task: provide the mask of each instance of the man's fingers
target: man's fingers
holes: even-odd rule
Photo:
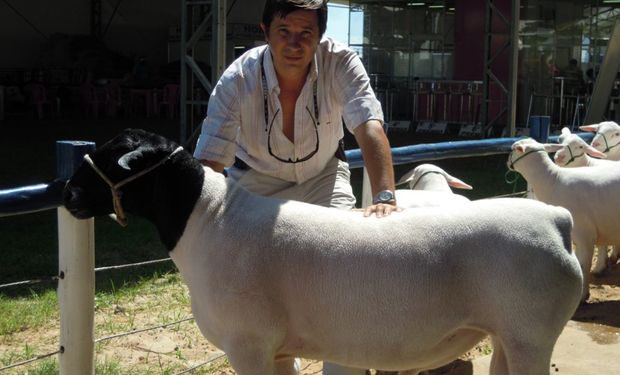
[[[383,217],[388,216],[393,212],[398,212],[403,210],[399,207],[388,204],[378,204],[376,205],[372,205],[365,208],[364,212],[364,216],[367,217],[371,216],[374,213],[376,217],[380,218]]]

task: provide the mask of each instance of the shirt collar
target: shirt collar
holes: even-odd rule
[[[268,44],[263,51],[264,55],[264,66],[268,89],[269,93],[272,93],[276,88],[279,92],[279,84],[276,77],[275,70],[272,57]],[[318,79],[318,70],[317,55],[319,52],[318,48],[314,55],[311,64],[307,78],[307,82],[312,82]]]

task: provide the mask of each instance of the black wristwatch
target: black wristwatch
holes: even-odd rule
[[[395,202],[395,197],[393,192],[389,190],[384,190],[379,192],[378,192],[374,198],[373,199],[373,204],[386,203],[390,204]]]

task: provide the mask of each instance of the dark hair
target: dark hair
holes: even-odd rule
[[[318,25],[321,39],[326,30],[328,11],[327,4],[328,0],[266,0],[263,11],[262,22],[268,30],[275,15],[284,18],[290,13],[297,10],[303,9],[316,11],[318,18]]]

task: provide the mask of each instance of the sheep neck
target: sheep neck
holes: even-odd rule
[[[519,168],[515,170],[521,174],[533,188],[535,194],[540,198],[545,199],[553,192],[557,178],[557,174],[562,168],[553,163],[544,150],[538,150],[538,152],[528,158],[517,158],[522,161],[519,164]],[[513,167],[515,164],[513,161]]]

